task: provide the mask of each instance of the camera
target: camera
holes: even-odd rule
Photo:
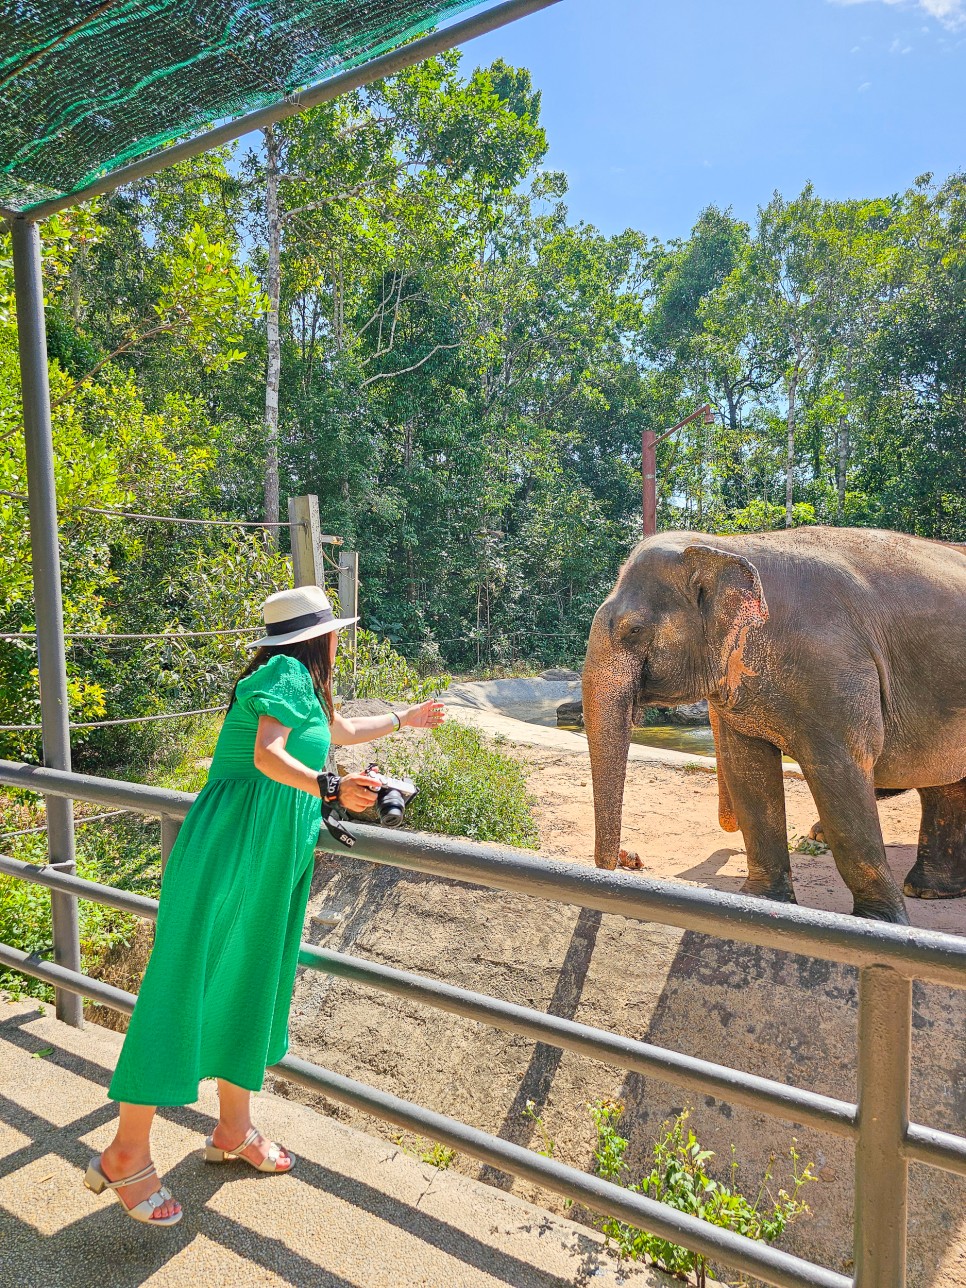
[[[407,779],[396,779],[383,775],[374,763],[367,767],[366,773],[380,782],[374,807],[381,826],[398,827],[403,822],[405,807],[417,792],[416,785]]]

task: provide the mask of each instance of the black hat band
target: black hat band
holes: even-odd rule
[[[274,623],[266,623],[266,636],[275,636],[291,633],[318,624],[322,624],[336,620],[331,607]]]

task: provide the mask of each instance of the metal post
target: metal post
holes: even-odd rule
[[[656,436],[653,430],[645,429],[642,434],[642,480],[643,502],[643,538],[655,535],[657,530],[656,509]]]
[[[855,1207],[854,1236],[855,1288],[906,1288],[907,1195],[908,1167],[903,1148],[909,1121],[909,1096],[911,1045],[912,983],[889,967],[874,965],[860,970],[858,1033],[858,1135],[855,1164]]]
[[[36,617],[44,765],[68,772],[71,768],[69,719],[56,496],[48,374],[40,239],[37,225],[22,218],[11,221],[25,443],[31,549]],[[77,902],[74,896],[51,894],[54,962],[73,970],[81,970]],[[76,870],[72,801],[62,797],[47,797],[49,863],[70,874]],[[83,1027],[82,998],[63,989],[56,989],[56,1017],[76,1027]]]
[[[161,866],[163,878],[167,862],[174,844],[177,839],[182,823],[181,819],[162,814],[161,819]]]

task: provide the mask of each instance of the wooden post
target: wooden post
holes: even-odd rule
[[[341,551],[339,558],[339,595],[342,617],[358,616],[359,560],[359,553],[354,551]],[[345,644],[351,651],[354,682],[356,674],[357,623],[344,628]]]
[[[319,517],[318,497],[313,495],[289,498],[288,505],[293,565],[293,580],[295,586],[312,585],[324,586],[324,569],[323,542]]]

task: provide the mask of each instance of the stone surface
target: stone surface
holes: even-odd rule
[[[214,1082],[205,1082],[197,1105],[160,1111],[154,1133],[154,1157],[165,1182],[183,1204],[185,1216],[176,1227],[151,1229],[124,1216],[114,1195],[92,1195],[81,1182],[88,1160],[109,1142],[116,1110],[104,1094],[121,1042],[120,1035],[92,1025],[77,1031],[40,1012],[37,1006],[0,1001],[0,1282],[4,1288],[250,1288],[560,1288],[593,1284],[603,1288],[674,1288],[671,1279],[650,1269],[621,1266],[594,1232],[453,1171],[440,1171],[397,1146],[264,1091],[256,1097],[256,1120],[266,1133],[290,1146],[298,1158],[292,1176],[261,1175],[241,1162],[220,1166],[204,1165],[200,1148],[214,1121]]]
[[[540,673],[540,678],[549,681],[579,681],[581,678],[581,673],[570,668],[548,668]]]

